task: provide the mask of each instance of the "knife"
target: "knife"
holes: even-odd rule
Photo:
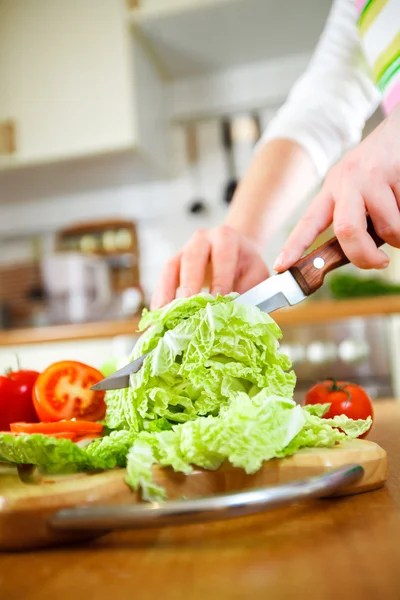
[[[281,308],[298,304],[316,291],[322,286],[325,276],[330,272],[350,262],[344,253],[336,237],[333,237],[322,245],[297,261],[290,269],[280,274],[272,276],[238,297],[233,301],[245,305],[256,306],[264,312],[269,313]],[[148,354],[147,353],[93,386],[91,390],[107,390],[120,389],[129,387],[131,375],[138,372]],[[367,216],[367,230],[378,248],[385,243],[375,232],[371,219]]]

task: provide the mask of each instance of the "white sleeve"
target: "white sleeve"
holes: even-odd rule
[[[354,146],[360,141],[365,123],[377,107],[380,100],[380,95],[372,80],[362,51],[356,22],[357,16],[354,0],[335,0],[316,49],[305,72],[295,84],[290,93],[287,100],[270,123],[257,146],[259,147],[269,140],[277,138],[293,139],[306,149],[313,160],[321,178],[346,150]]]

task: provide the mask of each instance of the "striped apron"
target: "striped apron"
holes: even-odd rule
[[[371,66],[373,78],[382,95],[382,107],[387,116],[400,101],[400,0],[356,0],[358,18],[357,22],[360,34],[362,46],[367,60]]]

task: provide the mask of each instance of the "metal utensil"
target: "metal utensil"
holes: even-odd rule
[[[117,371],[112,375],[106,378],[100,382],[94,385],[91,389],[96,391],[99,390],[106,390],[121,389],[129,387],[129,380],[131,375],[139,371],[145,359],[149,353],[146,353],[139,358],[125,366]]]
[[[241,304],[257,306],[260,310],[269,313],[286,306],[293,306],[304,300],[322,286],[325,276],[331,271],[349,263],[348,259],[335,236],[322,245],[299,260],[286,272],[272,276],[238,297],[234,301]],[[92,390],[102,390],[119,389],[129,386],[129,375],[137,372],[143,364],[144,357],[140,357],[122,369],[93,386]],[[368,216],[367,223],[367,229],[377,246],[383,245],[384,241],[376,234],[372,222]]]
[[[232,134],[232,127],[231,120],[227,118],[222,120],[221,125],[222,140],[227,160],[228,176],[228,181],[224,193],[224,200],[226,204],[230,204],[236,190],[238,184],[238,180],[236,174],[236,168],[233,145]]]
[[[187,164],[186,166],[192,189],[192,198],[189,204],[188,209],[191,214],[201,214],[207,211],[207,204],[201,193],[202,187],[202,181],[199,157],[199,148],[197,131],[199,126],[193,122],[187,123],[185,128],[186,136],[186,150]]]
[[[348,465],[320,475],[280,485],[217,495],[201,498],[158,503],[121,506],[100,506],[63,509],[52,516],[49,523],[51,528],[58,531],[107,531],[119,529],[137,529],[196,523],[233,518],[259,513],[298,502],[302,502],[315,498],[327,497],[360,480],[365,475],[362,465]]]

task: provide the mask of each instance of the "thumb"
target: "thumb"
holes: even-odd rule
[[[305,214],[290,234],[284,246],[273,265],[273,269],[278,272],[283,272],[292,266],[296,261],[300,259],[304,252],[308,249],[318,236],[321,233],[332,223],[333,219],[334,201],[330,193],[322,189],[314,199]]]

